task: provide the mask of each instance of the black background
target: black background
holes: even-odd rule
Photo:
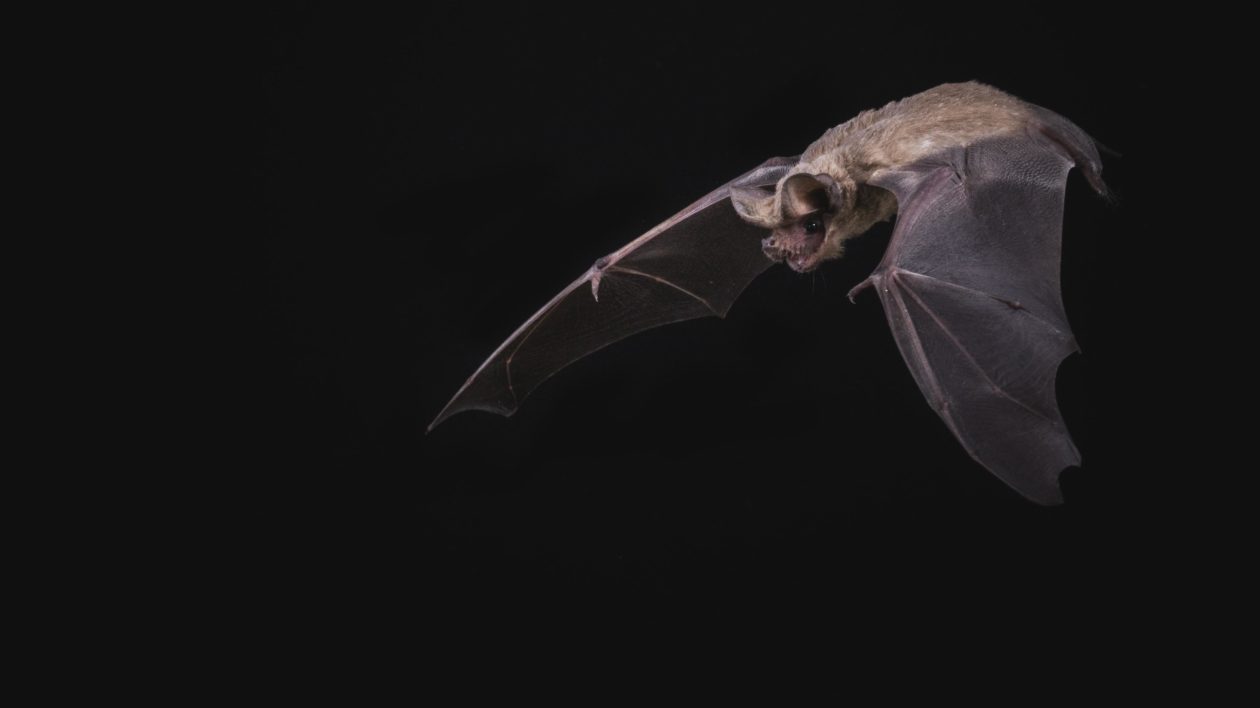
[[[243,18],[245,74],[227,114],[245,129],[245,156],[226,185],[226,203],[245,211],[221,246],[231,262],[223,292],[233,330],[221,350],[222,393],[233,413],[222,418],[214,484],[226,500],[218,516],[233,595],[261,624],[312,639],[346,628],[457,628],[456,635],[500,638],[509,628],[579,625],[608,636],[633,628],[664,633],[695,624],[738,634],[755,627],[796,627],[843,644],[888,644],[909,627],[1002,625],[1042,633],[1070,633],[1082,607],[1117,619],[1132,612],[1134,578],[1160,537],[1144,524],[1134,480],[1155,478],[1120,448],[1115,389],[1121,334],[1112,266],[1127,243],[1133,188],[1125,174],[1141,172],[1146,146],[1132,104],[1154,84],[1120,25],[1039,11],[1011,17],[834,4],[820,8],[488,8],[370,11],[297,4]],[[891,229],[885,224],[852,244],[849,257],[803,277],[777,266],[751,285],[725,320],[690,321],[637,336],[571,366],[538,390],[512,419],[463,413],[426,436],[424,428],[477,365],[531,313],[595,261],[713,188],[770,156],[797,154],[824,130],[864,110],[947,81],[979,79],[1068,117],[1124,157],[1105,156],[1104,176],[1120,197],[1108,205],[1072,175],[1066,205],[1063,278],[1067,311],[1083,350],[1060,370],[1060,402],[1085,462],[1063,474],[1066,505],[1046,509],[1025,501],[968,458],[923,400],[894,345],[876,298],[843,296],[876,265]]]

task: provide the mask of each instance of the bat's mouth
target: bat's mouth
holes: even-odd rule
[[[818,266],[820,260],[817,256],[817,248],[815,251],[803,256],[786,259],[787,264],[795,271],[799,273],[803,273],[811,271]]]
[[[788,240],[769,238],[763,241],[763,251],[771,260],[784,262],[795,271],[801,273],[809,272],[818,266],[821,261],[820,254],[821,248],[825,240],[824,234],[818,233],[803,236],[799,238]]]

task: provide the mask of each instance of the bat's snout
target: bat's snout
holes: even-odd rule
[[[777,262],[783,261],[787,256],[787,251],[773,235],[762,240],[761,243],[763,253],[771,260]]]

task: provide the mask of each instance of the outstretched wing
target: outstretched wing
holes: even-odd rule
[[[1025,497],[1042,504],[1060,504],[1059,472],[1080,461],[1055,399],[1055,377],[1060,362],[1077,348],[1064,312],[1059,279],[1063,205],[1066,177],[1073,164],[1079,165],[1096,189],[1103,192],[1097,153],[1091,139],[1065,119],[1046,112],[1043,121],[1014,134],[994,136],[906,167],[877,174],[871,183],[894,192],[900,208],[892,240],[880,266],[864,284],[876,287],[902,355],[928,401],[971,456]]]
[[[773,185],[796,163],[796,158],[774,158],[709,194],[614,253],[597,260],[591,268],[533,315],[482,364],[429,426],[430,430],[451,415],[474,408],[510,416],[534,388],[565,366],[597,350],[640,331],[675,322],[713,315],[724,317],[735,299],[755,277],[774,264],[761,251],[762,230],[741,220],[730,203],[731,187],[761,187]]]

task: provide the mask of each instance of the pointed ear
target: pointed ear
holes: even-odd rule
[[[781,187],[781,206],[783,220],[791,220],[812,212],[832,210],[844,204],[844,191],[830,175],[798,173],[786,179]]]
[[[774,228],[780,222],[776,217],[774,208],[775,194],[757,188],[743,187],[731,187],[731,201],[738,215],[744,220],[752,224],[766,228]]]

